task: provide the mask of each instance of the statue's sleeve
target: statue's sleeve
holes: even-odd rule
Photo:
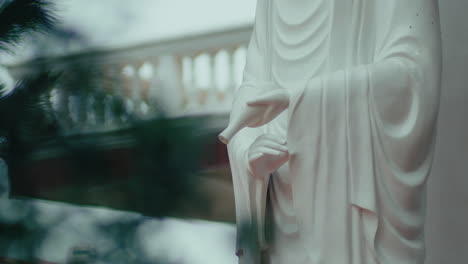
[[[347,153],[347,164],[336,164],[336,166],[345,166],[351,179],[350,188],[352,206],[362,211],[366,239],[382,263],[388,263],[382,259],[390,256],[398,261],[390,263],[419,263],[410,260],[423,252],[422,238],[424,211],[424,185],[431,166],[439,98],[441,64],[440,39],[436,1],[418,0],[412,1],[377,1],[375,12],[377,12],[376,38],[369,44],[365,38],[361,39],[363,45],[374,46],[371,62],[309,79],[305,85],[299,86],[293,90],[289,111],[288,144],[291,155],[290,164],[295,173],[313,175],[313,169],[297,162],[300,156],[307,156],[323,134],[338,129],[346,130],[346,145],[342,150]],[[380,230],[392,230],[389,234],[382,233],[383,240],[376,241],[377,227],[388,226]],[[335,116],[345,116],[346,124],[337,124]]]
[[[235,199],[237,234],[236,253],[239,257],[239,263],[259,263],[260,253],[259,247],[262,247],[264,240],[263,232],[257,232],[263,229],[263,218],[265,207],[265,202],[268,178],[266,174],[263,181],[257,177],[251,177],[248,165],[248,150],[250,146],[257,137],[262,134],[261,126],[260,128],[244,128],[233,137],[228,145],[228,151],[232,175]],[[267,47],[266,38],[267,24],[266,24],[269,5],[268,0],[258,0],[257,4],[255,21],[253,31],[248,45],[246,63],[243,75],[243,80],[240,88],[236,93],[236,97],[242,94],[239,90],[248,89],[253,89],[259,84],[268,82],[267,58],[265,57]]]

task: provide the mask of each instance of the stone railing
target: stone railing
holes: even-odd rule
[[[250,36],[251,26],[244,26],[224,31],[197,35],[171,40],[152,43],[119,49],[100,50],[57,57],[41,58],[26,62],[7,66],[14,77],[19,77],[37,70],[45,65],[59,71],[64,71],[64,81],[59,83],[57,88],[51,92],[50,97],[54,110],[67,134],[108,131],[124,127],[127,120],[126,112],[144,118],[150,118],[156,113],[156,109],[163,109],[169,116],[178,116],[208,114],[226,114],[230,108],[234,90],[239,84],[245,62],[246,45]],[[86,76],[75,74],[73,65],[85,66],[93,64],[93,82],[83,85],[82,89],[69,89],[70,84],[82,81]],[[118,101],[123,106],[125,111],[117,112],[112,109]]]

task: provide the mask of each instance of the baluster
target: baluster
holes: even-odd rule
[[[153,89],[152,85],[154,82],[154,67],[151,61],[147,61],[142,64],[142,65],[139,70],[140,88],[140,94],[141,100],[140,105],[140,109],[142,116],[148,116],[150,111],[150,89]]]
[[[196,66],[195,64],[196,58],[196,54],[193,54],[189,56],[184,57],[186,58],[186,66],[185,70],[188,71],[185,73],[187,77],[187,81],[185,84],[186,89],[185,89],[187,101],[186,100],[185,111],[189,111],[196,106],[198,101],[197,86]]]
[[[133,101],[134,88],[135,80],[134,76],[136,73],[136,71],[132,65],[128,64],[123,68],[123,72],[122,77],[124,78],[124,82],[123,93],[122,101],[125,107],[125,115],[123,116],[124,122],[127,118],[127,114],[131,114],[135,112],[135,109]]]
[[[110,120],[110,118],[108,114],[109,102],[109,98],[111,97],[113,88],[111,82],[111,70],[110,65],[103,65],[102,68],[102,72],[101,85],[103,90],[102,91],[102,120],[101,125],[103,129],[107,129],[111,124],[112,120]]]
[[[178,86],[180,90],[181,101],[180,109],[185,109],[188,103],[188,85],[190,81],[188,68],[189,68],[188,64],[189,58],[181,55],[176,55],[175,59],[176,61],[176,69],[178,72],[178,76],[180,76],[180,78]]]
[[[70,90],[65,87],[59,87],[63,84],[57,84],[60,86],[55,89],[56,93],[54,96],[56,98],[55,101],[55,107],[57,115],[57,118],[60,125],[65,132],[66,133],[70,132],[74,125],[74,122],[72,117],[72,113],[70,109]]]
[[[198,97],[197,90],[198,92],[197,85],[196,67],[195,63],[196,57],[196,55],[192,55],[191,58],[190,71],[191,79],[191,83],[189,93],[189,105],[192,105],[198,102]]]
[[[74,101],[73,103],[75,108],[76,114],[76,120],[75,129],[81,130],[85,129],[89,129],[88,120],[88,115],[90,107],[89,108],[90,97],[92,96],[91,92],[87,90],[82,90],[84,91],[78,91],[74,96]]]
[[[192,77],[192,83],[190,87],[190,94],[193,99],[197,98],[198,100],[198,93],[197,95],[198,90],[197,83],[197,79],[196,75],[197,75],[196,71],[196,67],[195,62],[196,57],[194,54],[191,58],[192,63],[191,64],[190,74]],[[196,101],[195,99],[194,101]]]
[[[210,80],[208,98],[211,104],[216,104],[217,100],[217,96],[218,90],[216,84],[216,78],[215,61],[217,50],[214,51],[209,53],[208,52],[209,60],[209,68]]]
[[[187,77],[182,77],[182,74],[180,60],[180,56],[174,55],[167,55],[159,58],[155,78],[155,85],[157,85],[158,96],[156,99],[157,106],[166,111],[168,115],[180,114],[184,107],[187,99],[187,95],[184,88],[189,80],[186,80]]]
[[[208,104],[212,104],[213,98],[214,98],[213,87],[213,66],[212,68],[213,62],[213,57],[210,52],[206,52],[208,53],[205,53],[205,64],[204,69],[206,74],[205,81],[206,82],[204,88],[204,98],[203,103],[206,108]]]
[[[242,46],[240,46],[235,50],[234,57],[234,73],[233,77],[234,77],[235,86],[240,86],[241,82],[243,67],[242,63],[243,59],[242,57],[243,55],[243,51]]]
[[[139,117],[143,116],[142,115],[142,111],[141,107],[142,103],[142,85],[140,75],[140,70],[143,64],[142,62],[139,62],[134,66],[136,70],[132,80],[132,93],[131,97],[135,114]]]
[[[78,111],[79,115],[83,115],[83,117],[78,117],[80,122],[79,123],[80,127],[85,128],[88,132],[96,129],[97,125],[97,119],[95,106],[96,102],[95,97],[96,93],[100,88],[100,84],[99,80],[97,80],[96,76],[100,76],[101,73],[96,72],[95,76],[91,80],[87,85],[87,87],[84,87],[78,91]],[[95,68],[94,71],[98,71]]]
[[[104,101],[104,111],[105,121],[106,127],[111,128],[116,126],[119,122],[119,118],[114,110],[114,105],[116,102],[116,98],[120,91],[120,82],[115,78],[118,78],[118,73],[120,69],[118,65],[107,65],[106,69],[106,73],[105,84],[107,94]]]
[[[161,96],[160,94],[165,91],[167,92],[169,90],[164,90],[166,79],[164,78],[170,79],[163,73],[165,72],[161,73],[161,56],[153,59],[152,63],[153,67],[153,76],[151,80],[150,89],[148,95],[148,104],[150,108],[150,114],[153,116],[157,115],[159,110],[158,101]],[[171,60],[175,75],[179,77],[175,80],[177,80],[177,84],[174,83],[174,87],[168,87],[176,89],[177,92],[180,96],[181,82],[180,74],[178,71],[179,64],[178,66],[175,56],[171,56]],[[181,100],[177,102],[177,108],[180,108],[180,104],[183,102]],[[177,97],[180,99],[182,97]]]
[[[229,86],[228,84],[229,89],[232,94],[235,92],[238,87],[236,86],[235,79],[235,62],[234,57],[235,53],[235,49],[229,49],[228,56],[228,69],[229,73],[228,80]]]
[[[57,121],[60,127],[66,128],[67,118],[65,115],[65,100],[63,99],[64,89],[60,89],[60,84],[57,84],[51,91],[51,101],[54,111],[55,116],[56,114]],[[69,114],[68,117],[69,119]]]
[[[95,84],[95,88],[92,92],[92,105],[91,109],[90,109],[93,115],[94,123],[96,129],[100,130],[104,128],[105,118],[105,110],[104,106],[105,92],[106,94],[105,87],[105,78],[104,71],[101,70],[99,75],[101,78],[97,80]]]
[[[114,84],[112,76],[113,74],[113,65],[102,65],[102,77],[100,81],[101,83],[102,91],[98,99],[101,103],[101,125],[103,128],[107,128],[112,125],[113,117],[109,115],[109,110],[112,99],[114,92]]]
[[[201,84],[202,80],[199,72],[200,65],[199,67],[201,55],[197,55],[199,56],[194,56],[193,63],[193,74],[194,84],[192,87],[192,91],[194,99],[195,99],[193,103],[194,103],[195,107],[199,107],[199,106],[202,102]]]
[[[211,58],[210,53],[206,52],[202,54],[197,58],[196,72],[197,70],[196,75],[198,79],[197,86],[199,94],[199,107],[207,104],[211,90],[210,84],[211,85],[212,74],[211,69]]]
[[[225,103],[225,98],[227,93],[230,88],[230,77],[229,52],[224,49],[219,51],[215,59],[216,59],[215,68],[216,76],[217,84],[216,82],[218,104]]]
[[[113,116],[115,125],[122,126],[125,121],[126,117],[125,103],[125,99],[127,96],[127,91],[128,91],[127,87],[128,85],[127,78],[124,72],[125,66],[126,65],[120,64],[116,66],[116,70],[113,75],[113,79],[112,83],[114,84],[113,92],[114,96],[112,98],[110,111],[112,116]]]

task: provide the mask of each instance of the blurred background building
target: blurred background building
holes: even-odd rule
[[[41,236],[39,248],[30,254],[45,260],[61,263],[80,245],[91,245],[98,254],[122,254],[120,263],[139,263],[145,259],[163,260],[167,263],[235,263],[234,250],[235,237],[233,193],[225,147],[217,142],[216,135],[226,125],[233,94],[240,82],[245,61],[246,46],[250,36],[255,10],[255,1],[157,1],[141,0],[136,2],[116,0],[107,1],[73,0],[69,1],[54,1],[61,22],[53,34],[33,37],[15,49],[15,53],[2,56],[1,63],[6,66],[15,79],[42,70],[45,64],[57,71],[64,71],[63,81],[48,95],[63,134],[77,144],[92,142],[112,157],[107,165],[115,171],[104,182],[79,188],[78,178],[88,176],[74,173],[66,164],[66,154],[52,139],[36,147],[21,171],[10,171],[12,200],[3,204],[3,218],[25,214],[32,205],[39,214],[48,214],[50,220],[42,224],[40,229],[47,229],[47,235],[34,233],[17,242],[16,251],[9,241],[0,241],[12,248],[5,257],[24,259],[28,256],[21,248],[23,240],[39,244],[32,236]],[[200,171],[200,180],[194,188],[205,194],[206,206],[197,206],[187,195],[185,210],[177,211],[163,219],[143,217],[153,212],[131,204],[135,196],[128,197],[112,184],[124,177],[132,177],[131,156],[132,143],[124,131],[134,124],[128,115],[145,121],[154,118],[163,113],[169,119],[209,120],[203,121],[202,138],[212,138],[205,143]],[[110,236],[100,235],[96,226],[116,221],[124,221],[126,229],[131,229],[141,245],[117,246],[108,240]],[[84,77],[81,72],[75,72],[76,65],[93,67],[93,80],[80,89],[71,88]],[[123,111],[114,111],[116,102],[123,102]],[[115,263],[116,256],[108,258]],[[173,201],[161,201],[169,204]]]

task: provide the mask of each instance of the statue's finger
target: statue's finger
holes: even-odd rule
[[[281,137],[274,134],[265,134],[264,133],[263,138],[269,141],[272,141],[282,145],[286,145],[287,144],[286,140]]]
[[[264,106],[272,104],[274,101],[269,98],[259,98],[247,102],[247,105],[250,106],[254,107],[257,106]]]
[[[265,144],[263,146],[268,148],[283,152],[287,152],[288,150],[288,148],[284,145],[279,144],[275,142],[269,141],[270,142],[265,142]]]
[[[274,91],[270,91],[262,95],[260,95],[255,98],[251,100],[247,101],[247,105],[251,106],[255,106],[268,105],[280,100],[279,93],[279,91],[273,90]]]
[[[261,149],[260,147],[260,151],[266,155],[277,156],[282,156],[286,154],[286,152],[281,151],[277,150],[267,147],[262,147]]]
[[[255,161],[261,158],[264,154],[260,152],[254,154],[248,159],[252,162],[253,161]]]

